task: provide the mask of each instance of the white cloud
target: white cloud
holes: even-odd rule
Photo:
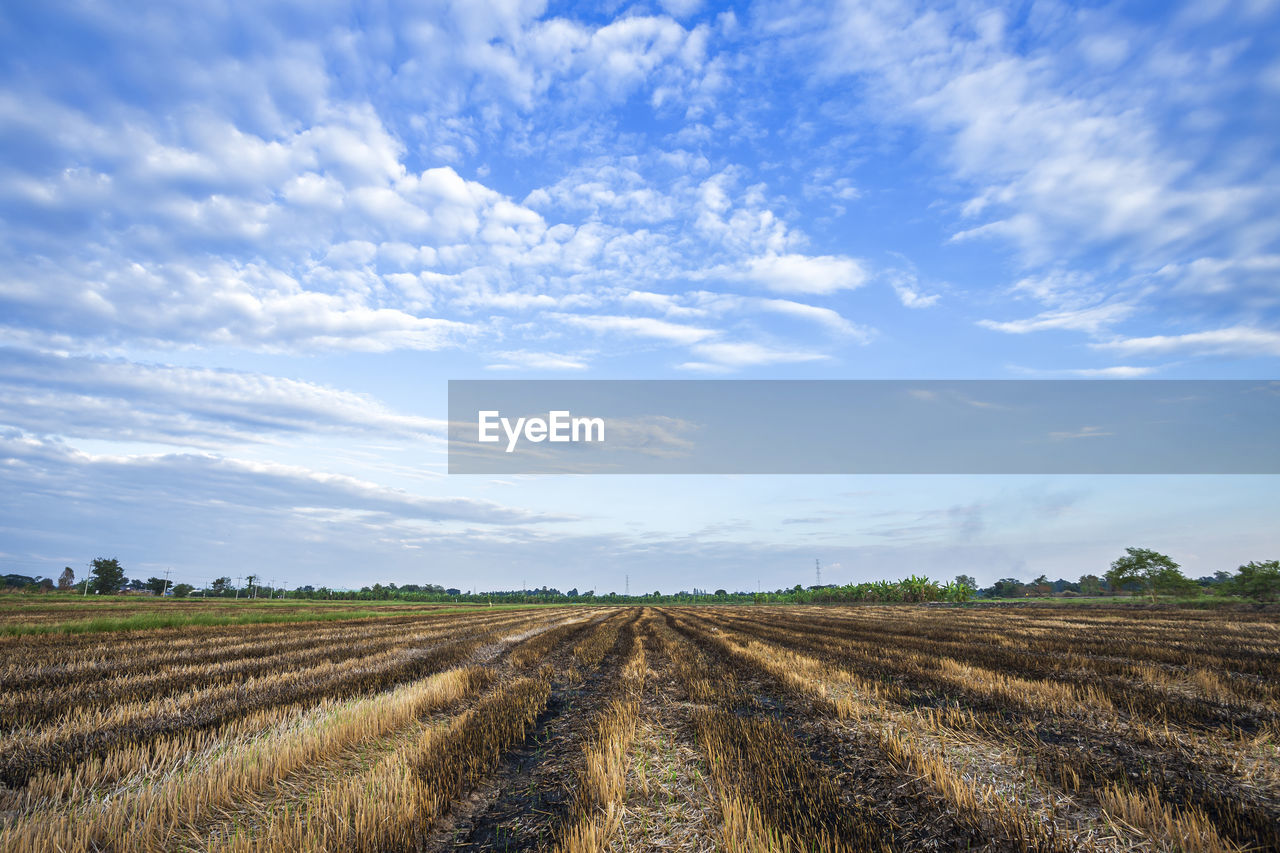
[[[229,443],[253,443],[321,432],[357,432],[418,438],[443,435],[443,421],[395,413],[368,396],[312,383],[249,372],[139,363],[116,359],[78,357],[7,348],[0,350],[0,422],[29,432],[118,441],[143,441],[190,446],[219,446]]]
[[[0,460],[5,461],[5,479],[15,495],[26,493],[66,500],[78,495],[111,495],[111,512],[172,512],[175,508],[216,507],[290,516],[315,508],[343,510],[372,517],[430,523],[459,522],[487,525],[515,525],[566,520],[565,516],[534,512],[473,498],[427,496],[382,486],[362,479],[283,464],[243,460],[208,454],[110,455],[84,453],[61,443],[10,432],[0,434]]]
[[[678,58],[683,64],[696,67],[702,57],[682,50],[690,33],[670,18],[633,16],[614,21],[593,33],[584,55],[585,73],[582,80],[616,98],[629,93],[670,60]]]
[[[901,81],[917,115],[935,128],[951,134],[953,165],[961,176],[984,185],[967,210],[972,216],[992,212],[1003,217],[957,232],[958,239],[993,235],[1015,241],[1033,264],[1092,246],[1122,246],[1126,260],[1142,262],[1221,228],[1262,199],[1254,187],[1228,182],[1215,186],[1191,186],[1187,181],[1187,164],[1161,144],[1151,117],[1100,96],[1089,98],[1061,91],[1048,62],[1022,58],[985,46],[962,58],[958,46],[947,46],[945,54],[932,54],[899,40],[898,46],[941,66],[942,76]],[[901,56],[896,76],[911,64]]]
[[[447,308],[409,275],[444,262],[462,268],[487,268],[489,279],[504,276],[511,263],[572,261],[573,239],[562,246],[539,214],[444,166],[410,174],[401,162],[404,151],[368,106],[329,111],[324,122],[265,140],[219,121],[177,125],[170,140],[140,125],[120,126],[60,107],[37,103],[34,112],[78,131],[57,137],[63,157],[89,162],[113,161],[115,171],[92,178],[84,171],[26,179],[42,207],[66,216],[87,208],[96,211],[103,228],[90,221],[84,234],[40,233],[49,246],[19,253],[0,277],[0,296],[23,321],[23,332],[111,341],[127,339],[162,346],[214,343],[273,349],[434,349],[456,343],[469,324],[422,314],[428,307]],[[85,188],[96,186],[100,197],[88,201]],[[18,109],[8,101],[0,111]]]
[[[827,360],[829,356],[818,353],[779,349],[752,342],[720,342],[695,345],[692,350],[706,361],[700,362],[687,362],[679,366],[685,369],[721,372],[726,370],[780,364],[791,364]]]
[[[1157,278],[1170,283],[1177,294],[1225,299],[1234,303],[1259,308],[1273,307],[1280,302],[1280,254],[1262,254],[1230,258],[1202,257],[1189,262],[1168,264],[1158,271]]]
[[[1073,369],[1067,372],[1073,375],[1085,378],[1116,379],[1134,379],[1149,375],[1157,371],[1159,367],[1147,366],[1136,366],[1119,365],[1100,368]]]
[[[841,290],[857,288],[867,281],[867,273],[856,259],[842,256],[809,256],[797,254],[763,255],[748,260],[737,275],[740,279],[752,282],[773,291],[783,293],[828,294]]]
[[[756,306],[768,311],[804,319],[822,326],[835,333],[856,338],[863,342],[869,341],[871,332],[850,322],[835,310],[789,300],[775,299],[761,299],[759,300],[743,300],[746,304]]]
[[[525,350],[520,351],[498,352],[491,355],[498,361],[486,365],[486,369],[507,371],[530,370],[586,370],[590,365],[584,356]]]
[[[901,270],[894,270],[887,273],[886,277],[904,307],[915,309],[931,307],[937,303],[940,298],[940,294],[926,294],[921,291],[917,277],[914,272]]]
[[[363,286],[349,287],[360,280],[348,280],[347,293],[326,293],[308,289],[299,281],[279,271],[256,263],[240,265],[217,261],[196,268],[184,262],[145,265],[137,262],[105,270],[98,264],[64,259],[58,269],[49,269],[47,263],[10,269],[0,280],[0,299],[21,306],[24,314],[38,314],[41,321],[25,331],[70,334],[89,341],[167,347],[197,343],[274,350],[351,350],[376,352],[397,349],[436,350],[465,338],[473,329],[468,323],[416,315],[400,308],[371,306]]]
[[[1122,303],[1114,303],[1075,310],[1047,311],[1030,318],[1010,321],[979,320],[978,325],[993,330],[1013,334],[1026,334],[1032,332],[1051,330],[1070,330],[1096,333],[1132,314],[1135,307]]]
[[[705,317],[712,313],[707,307],[701,304],[690,305],[684,304],[690,296],[699,296],[695,294],[686,294],[676,295],[633,290],[628,292],[621,298],[624,303],[641,306],[661,313],[667,316],[687,318],[698,317]]]
[[[1138,22],[1104,9],[1076,14],[1054,4],[1041,4],[1013,28],[1004,10],[859,0],[825,12],[768,6],[761,33],[782,33],[798,62],[820,57],[812,66],[833,86],[849,81],[868,97],[851,116],[854,129],[862,130],[868,111],[880,122],[909,123],[921,129],[926,149],[937,154],[948,173],[940,186],[968,188],[967,203],[943,197],[935,209],[951,207],[960,214],[953,240],[995,239],[1012,245],[1029,274],[1020,283],[1022,292],[1040,298],[1051,312],[1031,320],[985,326],[1016,332],[1039,328],[1072,328],[1095,334],[1100,313],[1084,310],[1102,302],[1123,302],[1157,310],[1182,308],[1151,282],[1158,269],[1181,294],[1198,293],[1217,315],[1255,323],[1257,309],[1273,310],[1278,301],[1272,267],[1280,208],[1277,184],[1257,178],[1274,170],[1274,150],[1264,125],[1236,104],[1265,100],[1268,72],[1246,48],[1253,36],[1248,24],[1210,33],[1184,15]]]
[[[1221,329],[1175,335],[1160,335],[1144,337],[1123,338],[1090,344],[1095,348],[1127,355],[1158,356],[1174,354],[1224,356],[1241,358],[1280,357],[1280,331],[1247,326],[1235,326]]]
[[[1084,426],[1078,429],[1067,431],[1053,431],[1048,434],[1050,439],[1055,440],[1069,440],[1076,439],[1105,437],[1114,435],[1114,433],[1107,431],[1103,428],[1098,426]]]
[[[611,315],[591,315],[557,314],[551,318],[567,325],[587,329],[598,334],[618,333],[630,336],[654,339],[684,345],[696,343],[714,335],[714,330],[669,322],[652,318]]]
[[[608,157],[575,169],[553,185],[536,189],[525,198],[524,204],[544,210],[554,205],[563,210],[582,212],[597,220],[606,217],[611,221],[655,224],[676,218],[690,189],[679,181],[667,190],[653,186],[628,160],[633,158]]]
[[[662,8],[674,17],[679,18],[687,17],[698,11],[703,6],[703,0],[660,0],[660,4]]]
[[[1083,272],[1057,269],[1022,278],[1009,288],[1009,292],[1016,296],[1028,296],[1046,305],[1063,308],[1078,308],[1097,301],[1102,297],[1102,287],[1092,274]]]

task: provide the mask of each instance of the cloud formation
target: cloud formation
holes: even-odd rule
[[[552,512],[549,485],[430,479],[444,382],[457,377],[795,377],[1264,375],[1280,356],[1280,163],[1279,10],[1271,3],[1087,7],[1049,0],[1026,6],[847,0],[816,4],[763,0],[738,9],[690,0],[612,8],[514,0],[380,4],[360,11],[237,1],[137,11],[115,3],[0,8],[0,409],[9,462],[0,472],[10,535],[32,561],[92,547],[92,536],[126,544],[188,542],[190,558],[292,559],[367,561],[370,553],[410,570],[443,554],[457,566],[510,567],[535,551],[561,567],[571,559],[656,566],[663,560],[808,561],[815,542],[845,548],[845,561],[951,558],[923,527],[966,533],[948,544],[992,565],[1020,566],[1034,549],[985,541],[1014,524],[968,494],[914,503],[871,536],[917,547],[909,553],[856,544],[833,514],[797,541],[758,535],[779,495],[691,521],[744,490],[703,483],[648,494],[634,484],[558,486],[572,496]]]
[[[124,360],[59,355],[0,347],[0,424],[32,432],[66,437],[218,447],[230,443],[254,443],[322,432],[369,434],[415,439],[444,435],[444,421],[395,413],[367,396],[311,383],[248,372],[137,363]]]

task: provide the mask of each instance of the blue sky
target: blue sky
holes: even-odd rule
[[[813,558],[823,558],[829,580],[965,571],[981,578],[1098,572],[1127,544],[1165,549],[1195,573],[1276,556],[1280,494],[1272,477],[1041,477],[479,478],[444,474],[445,389],[449,378],[1275,378],[1280,356],[1280,12],[1277,2],[1116,4],[703,3],[649,4],[215,4],[147,9],[119,3],[9,4],[0,13],[0,557],[4,570],[47,575],[111,554],[139,577],[170,567],[186,581],[253,571],[294,584],[360,585],[375,580],[485,587],[623,588],[750,587],[809,582]]]

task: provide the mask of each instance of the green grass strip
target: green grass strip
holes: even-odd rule
[[[309,611],[290,613],[264,612],[237,614],[208,614],[194,613],[168,614],[151,612],[116,618],[104,617],[44,624],[25,624],[20,622],[0,624],[0,636],[89,633],[201,626],[214,626],[387,618],[413,614],[404,612],[388,612],[380,608],[368,609],[346,609],[338,611]],[[422,615],[431,615],[470,612],[481,610],[508,610],[534,607],[539,605],[512,604],[478,608],[473,606],[452,608],[423,609]]]

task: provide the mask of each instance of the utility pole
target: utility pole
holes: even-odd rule
[[[163,597],[167,594],[169,585],[169,576],[171,572],[171,568],[166,568],[165,573],[165,582],[164,586],[162,590],[161,597]]]
[[[236,592],[235,597],[238,601],[242,578],[244,576],[236,576]]]
[[[821,586],[821,571],[820,560],[815,559],[815,586]]]

